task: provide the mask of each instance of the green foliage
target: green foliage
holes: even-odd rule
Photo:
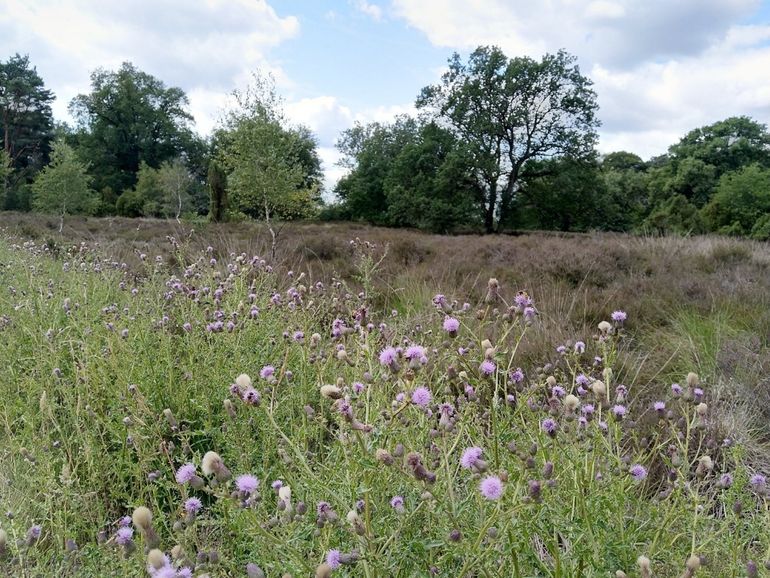
[[[637,227],[644,217],[648,203],[648,186],[649,178],[646,172],[646,164],[636,155],[625,152],[617,152],[605,156],[601,163],[601,175],[604,194],[600,200],[603,224],[602,229],[616,231],[629,231]]]
[[[697,208],[683,195],[676,194],[659,204],[644,221],[642,227],[647,230],[661,234],[668,233],[686,234],[703,232],[703,224]]]
[[[754,164],[739,171],[725,174],[720,178],[716,191],[708,205],[703,210],[703,215],[710,228],[726,234],[739,235],[753,234],[753,229],[761,218],[770,213],[770,170]],[[761,226],[757,231],[760,235]]]
[[[759,218],[751,229],[750,237],[753,239],[761,241],[770,241],[770,213],[767,213]]]
[[[13,172],[13,168],[10,156],[6,150],[0,150],[0,209],[5,208],[7,197],[7,192],[10,186],[10,178]]]
[[[517,197],[516,213],[518,218],[515,223],[524,228],[570,231],[584,231],[595,228],[607,229],[602,210],[602,202],[605,195],[602,179],[595,161],[566,158],[552,160],[530,162],[527,169],[529,174]]]
[[[417,100],[417,107],[425,110],[448,125],[469,148],[479,187],[485,191],[483,218],[486,232],[496,230],[498,223],[507,223],[522,178],[530,161],[558,156],[577,158],[592,157],[599,123],[595,115],[598,105],[589,79],[581,75],[574,57],[563,51],[546,55],[539,62],[527,57],[508,58],[498,47],[481,46],[473,52],[465,64],[456,52],[449,61],[449,70],[443,75],[441,84],[425,87]]]
[[[192,175],[181,158],[177,158],[172,161],[165,161],[158,170],[158,183],[161,193],[161,211],[164,217],[174,217],[178,222],[183,214],[192,212],[192,193],[195,183]]]
[[[91,164],[96,188],[100,190],[108,186],[115,191],[126,191],[136,184],[141,163],[146,163],[149,167],[158,168],[165,161],[170,161],[190,151],[195,152],[199,146],[188,124],[193,120],[188,110],[188,98],[180,88],[168,87],[161,81],[126,62],[116,71],[98,69],[91,74],[91,93],[76,96],[70,104],[70,111],[79,124],[73,140],[81,157]]]
[[[78,159],[73,149],[61,140],[54,143],[51,155],[51,163],[38,174],[32,186],[33,196],[33,206],[35,210],[43,213],[68,214],[93,214],[97,209],[98,199],[91,187],[91,178],[87,173],[87,166]]]
[[[244,93],[236,93],[237,106],[228,113],[216,138],[220,145],[218,153],[219,160],[227,172],[227,192],[230,208],[254,218],[274,218],[285,220],[311,217],[316,214],[320,203],[321,170],[314,137],[306,128],[289,126],[280,107],[280,103],[270,79],[256,78],[253,86]]]
[[[1,243],[0,251],[8,290],[1,293],[0,365],[5,402],[0,405],[0,451],[4,457],[0,494],[7,551],[0,555],[2,576],[147,576],[146,533],[134,532],[132,549],[116,545],[117,521],[140,505],[150,508],[161,551],[183,549],[174,562],[214,576],[243,576],[246,563],[259,564],[267,575],[312,576],[331,550],[355,554],[334,572],[340,576],[539,576],[548,577],[638,575],[637,557],[649,558],[653,576],[681,576],[691,555],[706,558],[697,578],[744,577],[747,560],[765,561],[770,533],[767,492],[748,483],[753,470],[742,438],[720,430],[728,391],[683,374],[695,364],[716,368],[727,341],[736,336],[732,315],[723,312],[711,318],[685,312],[672,316],[670,330],[680,333],[682,396],[672,395],[664,380],[636,380],[639,367],[659,346],[658,339],[636,357],[626,355],[645,319],[629,318],[586,343],[586,350],[555,355],[548,337],[561,340],[568,317],[537,304],[540,313],[530,323],[512,309],[505,316],[492,310],[514,300],[515,288],[495,285],[489,296],[473,295],[469,312],[453,305],[452,287],[429,286],[430,293],[448,292],[439,312],[429,300],[408,303],[414,314],[394,317],[372,306],[367,296],[395,288],[382,277],[382,249],[358,240],[348,257],[357,267],[363,298],[345,282],[301,290],[280,264],[275,269],[241,260],[210,265],[210,254],[174,248],[179,270],[151,258],[135,272],[100,266],[113,258],[85,247],[61,250],[68,268],[43,245]],[[208,330],[216,310],[238,311],[247,298],[260,315],[232,315],[233,331]],[[424,345],[427,364],[400,354],[389,367],[378,361],[384,347]],[[220,478],[201,469],[202,457],[216,451],[229,472]],[[500,499],[485,499],[479,483],[490,475],[499,477]],[[259,478],[258,494],[247,496],[234,483],[244,473]],[[666,411],[655,411],[640,390],[655,386]],[[178,483],[175,473],[191,462],[200,480]],[[554,383],[574,395],[583,376],[591,383],[582,398],[556,394]],[[433,398],[424,409],[416,403],[416,388],[429,387]],[[362,318],[375,325],[387,319],[387,331],[354,330]],[[460,321],[455,339],[442,328],[447,313]],[[183,503],[194,496],[203,506],[196,516],[184,514]],[[41,526],[41,539],[25,545],[26,532],[34,523]],[[480,447],[478,459],[463,464],[462,454],[470,447]],[[205,286],[222,290],[215,304],[214,297],[191,289]],[[284,331],[303,330],[305,340],[283,339]],[[521,365],[525,379],[513,384],[509,372]],[[291,303],[271,302],[274,294],[298,296]],[[496,364],[489,376],[479,369],[483,361]],[[71,538],[79,549],[64,554],[64,543]],[[275,372],[257,379],[260,368],[270,364]],[[631,476],[635,464],[644,465],[646,476]],[[612,414],[616,403],[628,410],[624,418]],[[542,426],[545,418],[555,421],[552,434]],[[196,272],[190,279],[179,274],[189,266]],[[493,343],[485,352],[477,346],[487,338]],[[702,406],[694,388],[705,388]],[[269,485],[281,479],[280,495]],[[603,301],[599,315],[613,310]]]
[[[52,92],[44,87],[44,82],[30,62],[28,57],[17,54],[4,62],[0,62],[0,137],[3,143],[3,149],[14,173],[4,175],[10,194],[5,197],[5,206],[0,204],[0,208],[15,209],[25,208],[14,202],[21,188],[31,182],[37,172],[48,163],[51,144],[53,137],[53,122],[51,103],[55,98]]]

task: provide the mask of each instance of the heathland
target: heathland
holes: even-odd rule
[[[770,249],[767,244],[721,237],[635,237],[613,233],[442,236],[356,225],[286,224],[274,239],[266,227],[255,223],[193,224],[141,219],[54,218],[5,212],[0,219],[0,457],[0,574],[11,576],[644,576],[759,576],[770,561],[768,489],[770,394]]]

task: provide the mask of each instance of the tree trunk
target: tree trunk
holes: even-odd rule
[[[498,195],[497,190],[497,178],[489,178],[486,183],[488,188],[487,195],[487,205],[485,208],[484,223],[485,231],[487,234],[495,232],[495,221],[494,217],[497,204]]]

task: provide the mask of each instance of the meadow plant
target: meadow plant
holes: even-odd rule
[[[173,260],[142,253],[139,274],[87,244],[64,248],[54,256],[34,242],[0,244],[1,307],[8,320],[0,330],[3,390],[0,492],[0,573],[10,576],[244,577],[283,576],[758,576],[770,559],[769,472],[747,459],[741,441],[724,436],[713,408],[712,382],[694,372],[680,374],[678,383],[658,383],[655,400],[641,399],[620,358],[633,316],[609,306],[593,331],[564,338],[559,347],[539,348],[540,362],[532,364],[521,354],[548,331],[534,297],[491,277],[473,305],[451,295],[452,287],[433,287],[416,314],[403,315],[380,306],[388,287],[377,283],[383,255],[376,244],[353,240],[350,250],[359,267],[359,284],[336,277],[322,280],[244,252],[190,251],[171,239]]]

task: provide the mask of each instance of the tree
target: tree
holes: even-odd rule
[[[365,125],[357,123],[351,128],[343,132],[337,143],[337,148],[342,154],[341,166],[352,170],[338,182],[335,192],[354,219],[360,219],[374,224],[385,225],[388,221],[388,202],[386,188],[386,178],[396,158],[407,145],[418,140],[419,124],[415,119],[405,115],[400,115],[390,124],[372,123]]]
[[[158,180],[162,195],[161,206],[164,216],[169,217],[173,216],[178,222],[183,212],[189,212],[192,208],[191,192],[194,185],[194,180],[192,175],[181,158],[177,158],[170,162],[164,162],[158,170]]]
[[[425,87],[415,103],[452,129],[470,147],[479,184],[485,191],[483,214],[485,229],[490,233],[509,220],[515,196],[522,180],[535,175],[527,173],[529,161],[565,156],[577,159],[591,157],[597,139],[596,96],[591,87],[591,81],[581,75],[574,57],[563,51],[545,55],[540,62],[524,57],[509,59],[498,47],[479,47],[470,56],[467,63],[463,63],[456,52],[449,60],[449,70],[443,75],[441,84]]]
[[[254,218],[285,220],[310,217],[316,212],[320,201],[321,179],[320,159],[317,153],[315,139],[307,128],[290,126],[284,116],[271,79],[255,77],[255,83],[247,92],[236,93],[236,107],[229,111],[215,139],[219,142],[218,160],[227,172],[228,195],[232,208]]]
[[[585,231],[591,229],[607,229],[602,203],[605,199],[603,183],[596,160],[563,158],[531,161],[535,171],[539,176],[529,179],[522,185],[517,205],[518,223],[527,228],[566,231]]]
[[[161,81],[126,62],[117,72],[99,69],[91,74],[91,93],[76,96],[70,104],[70,111],[78,123],[74,140],[81,155],[91,163],[96,189],[101,190],[106,187],[118,192],[130,189],[136,184],[140,165],[144,161],[150,168],[158,168],[162,163],[187,154],[188,149],[196,149],[196,138],[189,127],[193,119],[188,110],[188,98],[180,88],[168,87]]]
[[[212,221],[219,222],[226,220],[228,202],[227,195],[227,176],[220,162],[216,159],[211,159],[209,164],[208,177],[208,182],[210,193],[210,203],[209,214]]]
[[[711,230],[726,234],[750,235],[761,219],[770,213],[770,169],[764,168],[757,164],[752,164],[739,171],[724,174],[720,179],[716,191],[708,205],[703,210],[703,217]],[[756,230],[762,230],[765,225],[761,223]]]
[[[91,214],[96,210],[98,198],[90,186],[91,178],[87,172],[87,166],[77,158],[74,150],[64,142],[60,140],[54,143],[51,155],[51,163],[40,171],[32,185],[33,197],[33,207],[37,212],[61,214]]]
[[[0,209],[6,206],[7,192],[9,188],[9,184],[10,178],[13,172],[13,168],[10,156],[5,150],[0,150]]]
[[[44,83],[34,67],[30,65],[29,57],[17,54],[4,62],[0,62],[0,119],[2,126],[3,149],[13,171],[12,175],[6,175],[8,189],[15,189],[21,184],[30,182],[36,173],[48,162],[53,133],[53,122],[51,106],[54,96],[52,92],[44,88]],[[9,208],[20,208],[12,204]]]

